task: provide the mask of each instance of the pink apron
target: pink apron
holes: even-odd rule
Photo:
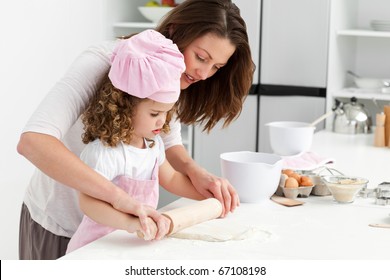
[[[159,168],[157,158],[152,173],[152,178],[149,180],[141,180],[133,179],[125,175],[119,175],[113,179],[113,183],[121,188],[138,201],[157,209],[159,194],[158,170]],[[84,215],[81,223],[69,242],[66,254],[79,248],[112,232],[117,229],[111,227],[99,224],[92,220],[88,216]],[[127,158],[125,152],[125,164],[127,168]]]

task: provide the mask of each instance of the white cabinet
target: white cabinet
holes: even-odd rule
[[[372,98],[376,99],[379,105],[389,104],[390,98],[390,94],[381,93],[381,89],[373,90],[363,90],[355,88],[351,78],[346,72],[350,70],[362,76],[379,78],[390,79],[390,32],[376,31],[372,30],[370,26],[370,20],[390,20],[390,1],[386,0],[331,0],[329,46],[328,76],[327,93],[327,110],[330,110],[334,104],[334,97],[343,101],[349,99],[354,96],[369,109],[372,115],[379,111],[374,105]],[[327,128],[332,128],[332,121],[330,117],[327,120]]]

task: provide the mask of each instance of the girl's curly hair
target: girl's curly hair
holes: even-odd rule
[[[132,140],[134,128],[133,129],[132,119],[136,112],[137,105],[147,99],[142,99],[128,94],[114,87],[107,76],[101,87],[91,100],[82,116],[82,121],[84,125],[84,132],[82,136],[82,141],[86,144],[95,140],[98,139],[106,146],[114,147],[121,141],[126,144],[130,144],[131,139]],[[169,122],[172,117],[173,109],[167,115],[167,119],[162,130],[165,134],[169,132]],[[153,142],[153,139],[146,139]]]

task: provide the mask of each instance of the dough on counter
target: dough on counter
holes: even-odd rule
[[[265,230],[255,227],[248,226],[235,223],[227,223],[222,219],[216,219],[189,227],[178,232],[169,236],[173,238],[183,239],[198,240],[210,242],[222,242],[236,240],[254,239],[264,241],[271,237],[271,233]]]

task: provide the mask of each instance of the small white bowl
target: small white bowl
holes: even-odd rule
[[[315,126],[311,126],[310,124],[305,122],[285,121],[279,121],[277,122],[271,122],[266,124],[269,128],[269,139],[271,147],[274,153],[283,156],[290,156],[299,154],[310,150],[312,142]]]
[[[315,180],[313,180],[314,186],[312,190],[311,194],[318,196],[327,196],[331,195],[331,193],[325,182],[324,183],[320,176],[314,176],[312,177],[317,179]]]
[[[368,182],[368,180],[364,178],[356,177],[344,176],[338,175],[340,176],[324,176],[323,179],[334,198],[337,202],[344,203],[349,203],[353,202],[356,196],[362,188],[366,186]]]
[[[141,14],[147,19],[155,23],[157,23],[170,11],[175,7],[156,7],[140,6],[138,8]]]
[[[372,78],[368,78],[362,77],[360,78],[355,78],[354,81],[356,85],[358,88],[367,89],[378,89],[383,87],[384,86],[384,82],[382,79]]]
[[[275,193],[279,184],[283,161],[282,162],[282,157],[273,154],[252,152],[248,151],[241,151],[237,152],[224,153],[220,155],[221,163],[221,172],[223,177],[227,179],[237,191],[241,202],[246,203],[255,203],[267,200]]]

